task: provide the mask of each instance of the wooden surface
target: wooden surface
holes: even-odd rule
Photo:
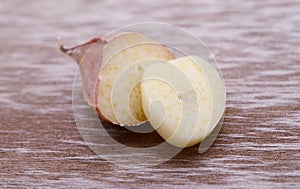
[[[300,182],[300,10],[300,1],[287,0],[245,1],[234,0],[226,1],[174,1],[173,4],[159,0],[144,2],[136,0],[132,1],[51,1],[5,1],[0,1],[0,150],[0,188],[12,187],[19,188],[27,187],[72,188],[158,187],[175,188],[173,186],[191,188],[300,188]],[[76,67],[75,63],[58,50],[56,38],[60,36],[69,41],[69,45],[85,41],[92,37],[104,34],[121,26],[142,21],[154,21],[171,23],[183,27],[199,36],[212,50],[217,57],[226,82],[228,100],[226,114],[223,127],[213,146],[204,154],[197,154],[197,146],[186,149],[170,160],[157,166],[143,169],[123,169],[99,157],[85,144],[75,124],[72,108],[72,85]],[[116,128],[117,133],[123,129]],[[153,141],[161,139],[153,137]]]

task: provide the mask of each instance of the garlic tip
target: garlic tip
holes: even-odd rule
[[[69,52],[69,49],[65,48],[63,43],[62,42],[61,38],[59,35],[57,38],[60,50],[65,53],[69,54],[68,50]]]

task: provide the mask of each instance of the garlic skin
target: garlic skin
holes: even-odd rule
[[[88,105],[92,107],[94,109],[96,109],[95,94],[96,85],[99,71],[102,64],[102,57],[103,53],[102,52],[104,47],[107,42],[98,38],[94,38],[89,41],[83,44],[76,46],[72,48],[65,48],[61,43],[60,47],[61,51],[67,54],[74,59],[77,63],[82,76],[82,84],[83,96]]]
[[[169,60],[174,59],[174,55],[166,48],[141,34],[133,32],[129,32],[127,33],[121,33],[117,35],[104,38],[105,39],[95,38],[83,44],[68,49],[61,45],[60,49],[74,59],[75,59],[79,66],[82,76],[82,80],[83,96],[88,105],[96,111],[99,117],[114,124],[131,126],[132,125],[139,125],[147,120],[142,108],[140,86],[140,84],[129,82],[133,80],[139,83],[143,74],[135,74],[135,72],[128,72],[129,75],[125,77],[117,91],[121,95],[113,95],[113,90],[117,83],[116,82],[122,73],[128,69],[138,69],[139,67],[132,66],[137,63],[146,59]],[[142,72],[145,68],[143,66]]]
[[[143,76],[143,80],[141,86],[143,110],[151,125],[155,128],[159,135],[172,145],[179,147],[187,147],[192,146],[204,140],[212,131],[217,125],[225,111],[226,97],[225,85],[219,74],[211,64],[195,56],[188,56],[172,60],[167,63],[161,63],[153,64],[146,69]]]

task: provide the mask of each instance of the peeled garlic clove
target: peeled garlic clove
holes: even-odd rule
[[[143,109],[151,124],[164,139],[171,144],[178,147],[188,147],[196,144],[200,142],[211,133],[218,123],[225,111],[226,95],[224,83],[219,74],[211,64],[195,56],[188,56],[169,61],[169,63],[161,63],[153,64],[146,69],[143,76],[143,81],[141,85],[142,101]],[[165,115],[162,119],[161,115]]]

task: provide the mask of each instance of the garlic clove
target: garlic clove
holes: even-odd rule
[[[133,32],[119,33],[118,35],[106,37],[105,39],[95,38],[83,44],[68,49],[61,45],[60,49],[74,59],[75,59],[79,66],[82,76],[83,96],[88,105],[95,109],[99,117],[113,123],[121,125],[137,125],[145,121],[146,119],[142,109],[140,93],[140,85],[126,82],[120,82],[121,85],[117,92],[121,94],[122,98],[119,98],[117,94],[112,98],[113,89],[115,86],[115,82],[127,68],[137,69],[129,66],[146,59],[156,59],[169,60],[174,58],[174,55],[166,48],[141,34]],[[137,82],[141,79],[142,73],[136,73],[129,71],[124,81],[133,80]],[[129,91],[123,89],[127,87],[133,89]]]
[[[218,123],[225,111],[226,95],[224,83],[219,74],[211,64],[195,56],[188,56],[169,61],[169,63],[161,63],[153,64],[146,69],[143,76],[143,82],[141,83],[142,103],[144,112],[151,124],[162,137],[171,144],[178,147],[187,147],[192,146],[200,142],[211,133]],[[164,119],[159,115],[165,115]],[[164,108],[161,107],[163,103]]]

